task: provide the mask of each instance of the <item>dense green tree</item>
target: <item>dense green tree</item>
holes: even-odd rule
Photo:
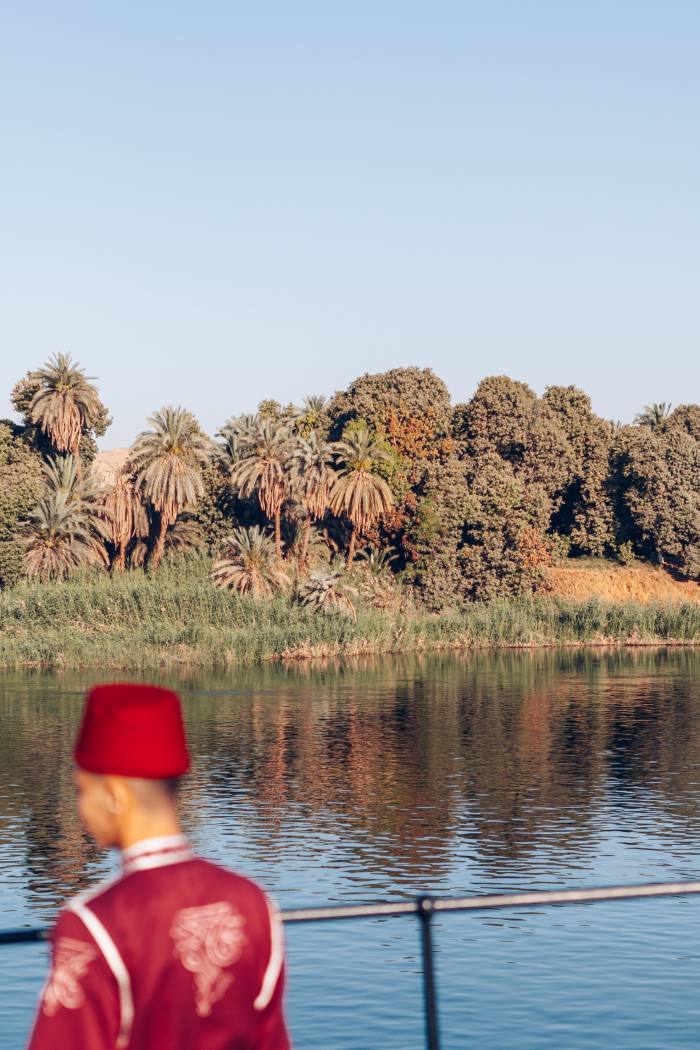
[[[373,375],[366,374],[354,381],[346,391],[336,394],[328,405],[327,412],[332,438],[340,438],[348,423],[354,420],[363,420],[381,438],[385,438],[393,449],[408,460],[436,458],[440,454],[441,445],[449,436],[452,413],[449,391],[443,381],[430,369],[412,368],[396,369]]]
[[[574,506],[571,514],[582,511],[573,497],[577,475],[582,489],[590,479],[584,478],[585,440],[577,450],[575,416],[587,407],[576,403],[574,391],[552,390],[549,398],[539,398],[528,386],[501,375],[482,380],[470,402],[456,407],[452,422],[456,454],[425,479],[419,494],[416,537],[419,553],[416,571],[417,586],[431,606],[520,594],[542,584],[543,570],[551,556],[548,535],[554,516],[569,500]],[[445,494],[437,491],[441,476]]]
[[[40,457],[27,442],[25,430],[9,421],[0,421],[0,541],[10,539],[16,532],[16,523],[25,513],[35,505],[42,489],[43,479],[42,462]]]
[[[40,455],[30,446],[25,429],[7,421],[0,421],[0,588],[5,588],[15,583],[22,574],[24,547],[21,537],[21,525],[31,510],[36,506],[43,488],[43,475]]]
[[[471,600],[488,600],[518,595],[536,589],[543,581],[543,570],[551,560],[546,532],[549,523],[551,507],[549,498],[542,486],[527,484],[508,463],[494,454],[481,458],[468,479],[470,497],[473,502],[463,530],[463,541],[459,555],[459,564],[466,593]]]
[[[466,601],[469,594],[460,562],[460,552],[463,545],[466,521],[475,517],[476,507],[470,493],[465,460],[455,457],[426,464],[417,491],[417,509],[408,531],[407,541],[414,553],[407,573],[415,582],[419,595],[429,608],[436,609]]]
[[[652,429],[644,426],[625,427],[617,433],[614,460],[618,521],[621,541],[631,542],[638,554],[664,564],[668,564],[687,576],[700,577],[700,443],[681,427],[670,426]]]
[[[203,471],[203,493],[197,505],[196,516],[201,528],[204,542],[210,554],[218,550],[226,535],[237,525],[259,524],[260,512],[256,501],[240,501],[232,490],[230,480],[230,469],[221,457],[215,457]],[[252,508],[252,515],[242,513],[242,507]]]
[[[675,409],[668,418],[668,425],[672,427],[678,427],[684,430],[695,439],[700,441],[700,405],[696,404],[681,404]]]
[[[517,476],[511,465],[494,452],[475,458],[462,459],[454,457],[441,464],[434,464],[427,470],[420,489],[419,509],[412,537],[419,555],[412,572],[420,595],[429,607],[437,609],[467,601],[506,597],[529,591],[542,583],[544,569],[550,559],[546,530],[549,520],[550,502],[542,487],[527,484]]]
[[[261,419],[265,419],[275,423],[287,423],[291,424],[295,419],[299,411],[297,407],[290,402],[284,407],[277,400],[271,399],[265,399],[259,403],[256,415]]]
[[[615,548],[615,523],[613,499],[610,482],[610,457],[614,430],[613,425],[594,414],[588,395],[575,387],[552,386],[547,388],[543,399],[549,411],[555,416],[567,442],[567,463],[569,472],[561,491],[554,494],[556,509],[550,528],[553,532],[562,534],[570,540],[573,553],[603,556]]]
[[[552,511],[556,510],[573,469],[571,452],[559,419],[544,399],[540,399],[527,385],[504,376],[493,376],[483,380],[467,405],[461,407],[455,418],[457,429],[455,435],[465,455],[475,461],[494,453],[510,465],[515,475],[527,484],[533,483],[542,487],[552,501]]]
[[[24,572],[24,544],[20,538],[14,538],[7,541],[0,541],[0,589],[5,589],[11,587],[20,580]]]

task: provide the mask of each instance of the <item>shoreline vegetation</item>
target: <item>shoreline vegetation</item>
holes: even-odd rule
[[[700,644],[700,603],[636,604],[591,600],[579,602],[552,596],[527,596],[466,605],[461,609],[434,613],[414,605],[383,611],[358,601],[356,621],[339,612],[323,616],[281,594],[264,603],[210,586],[209,559],[203,556],[165,562],[156,577],[140,571],[111,578],[93,571],[60,583],[23,582],[0,594],[0,668],[59,670],[105,669],[135,672],[158,669],[217,669],[247,666],[272,661],[296,661],[407,653],[518,648],[590,646],[690,646]]]
[[[697,645],[700,636],[700,404],[646,406],[630,426],[600,418],[583,390],[550,385],[542,395],[506,376],[485,377],[467,402],[454,405],[446,384],[430,370],[411,367],[360,377],[331,397],[310,395],[300,405],[264,399],[254,413],[232,416],[211,436],[188,408],[166,406],[153,413],[130,447],[102,464],[96,446],[112,422],[93,379],[64,353],[18,379],[10,398],[19,421],[0,420],[0,667],[138,670],[173,667],[212,668],[387,654],[571,646]]]

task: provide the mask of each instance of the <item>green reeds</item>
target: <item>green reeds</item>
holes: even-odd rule
[[[700,644],[700,604],[633,605],[592,600],[582,603],[544,597],[497,601],[434,614],[408,606],[401,611],[384,612],[359,605],[356,624],[342,616],[314,613],[284,596],[260,603],[214,588],[209,581],[209,560],[199,558],[165,564],[152,576],[137,570],[110,578],[102,573],[87,573],[57,585],[25,581],[0,595],[0,667],[93,668],[132,670],[177,666],[220,667],[253,664],[276,659],[290,660],[378,653],[572,645]]]

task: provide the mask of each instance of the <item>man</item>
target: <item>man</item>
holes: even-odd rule
[[[175,802],[177,779],[190,767],[178,696],[171,691],[147,685],[112,684],[98,686],[89,693],[75,752],[78,811],[88,831],[100,846],[122,850],[122,868],[119,877],[71,900],[59,916],[53,935],[52,969],[44,989],[29,1050],[289,1050],[282,1005],[284,954],[281,923],[261,890],[248,880],[193,855],[180,829]]]

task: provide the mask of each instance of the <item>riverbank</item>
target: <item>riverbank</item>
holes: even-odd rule
[[[137,571],[112,578],[97,574],[57,584],[23,583],[0,595],[0,668],[93,669],[133,671],[182,666],[209,668],[250,665],[275,660],[285,661],[391,653],[522,647],[587,645],[700,645],[700,605],[677,603],[642,605],[594,600],[578,602],[555,597],[526,598],[470,606],[436,615],[410,606],[389,613],[358,605],[357,621],[315,613],[282,596],[263,604],[215,589],[209,582],[205,559],[164,566],[155,577]]]
[[[690,603],[700,603],[700,586],[696,581],[676,577],[670,572],[660,567],[637,561],[630,565],[624,565],[601,558],[578,558],[567,560],[546,570],[546,582],[549,589],[556,596],[580,602],[595,598],[605,601],[632,603],[645,605],[650,603],[665,604],[673,602]]]

